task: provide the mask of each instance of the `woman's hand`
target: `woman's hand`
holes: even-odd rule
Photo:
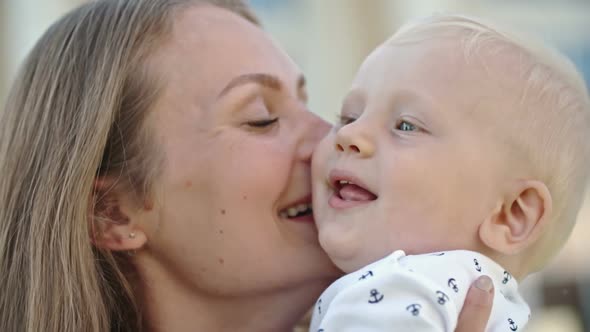
[[[481,276],[474,282],[469,290],[459,317],[457,328],[454,332],[483,332],[487,324],[491,311],[494,293],[492,280],[486,276]]]

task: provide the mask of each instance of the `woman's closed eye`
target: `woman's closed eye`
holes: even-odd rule
[[[254,128],[260,129],[263,128],[268,127],[278,122],[278,117],[270,119],[255,120],[246,122],[246,125],[251,127]]]

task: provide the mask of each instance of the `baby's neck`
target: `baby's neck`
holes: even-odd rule
[[[530,270],[529,265],[523,258],[521,255],[506,255],[496,252],[492,250],[476,250],[485,255],[503,267],[507,271],[519,282],[523,279],[528,275]]]

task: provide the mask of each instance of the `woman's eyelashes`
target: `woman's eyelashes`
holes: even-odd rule
[[[274,118],[269,119],[255,120],[246,122],[246,125],[252,128],[259,129],[265,128],[271,126],[276,123],[278,122],[278,116]]]

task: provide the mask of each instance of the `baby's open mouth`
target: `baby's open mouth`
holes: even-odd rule
[[[347,201],[361,202],[364,201],[374,201],[378,197],[373,193],[359,185],[347,180],[337,180],[334,184],[335,191],[335,195],[342,200]]]

